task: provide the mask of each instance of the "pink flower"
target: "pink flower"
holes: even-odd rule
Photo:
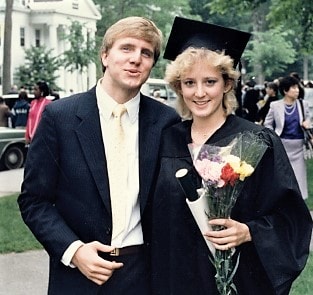
[[[202,159],[204,160],[196,160],[194,164],[197,171],[201,177],[204,181],[209,181],[214,184],[218,187],[222,187],[224,185],[224,181],[221,177],[222,167],[223,169],[223,164],[213,161],[206,159]]]

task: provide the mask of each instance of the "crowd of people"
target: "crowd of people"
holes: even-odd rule
[[[304,133],[303,129],[311,128],[313,122],[311,122],[312,115],[309,106],[308,97],[311,93],[312,83],[304,84],[296,72],[291,72],[284,77],[280,77],[270,82],[266,82],[262,88],[257,87],[254,80],[248,81],[243,89],[242,99],[245,112],[245,118],[253,122],[274,130],[281,139],[297,179],[304,200],[308,198],[308,190],[306,165],[304,151]]]
[[[94,87],[87,91],[52,102],[47,99],[49,88],[46,82],[38,82],[34,87],[34,99],[30,104],[23,92],[10,112],[15,128],[26,128],[26,142],[29,146],[22,185],[18,203],[23,220],[50,256],[49,294],[104,294],[215,295],[219,294],[214,267],[206,240],[218,251],[235,251],[239,259],[237,271],[232,278],[239,295],[264,294],[288,294],[292,284],[304,268],[308,258],[312,226],[312,218],[304,200],[308,197],[303,150],[303,133],[301,127],[308,128],[311,124],[308,106],[304,98],[305,90],[294,74],[266,83],[263,90],[258,89],[253,79],[245,83],[242,96],[243,118],[235,115],[237,105],[236,88],[240,74],[236,67],[250,37],[248,33],[188,19],[176,17],[165,49],[164,58],[170,60],[165,73],[165,78],[177,95],[177,110],[142,94],[140,90],[160,57],[163,37],[155,23],[144,17],[126,17],[113,24],[105,31],[100,50],[100,58],[103,74]],[[266,149],[253,173],[246,181],[229,218],[215,218],[209,221],[211,227],[222,227],[219,231],[209,230],[201,232],[186,202],[186,196],[176,178],[176,171],[183,168],[194,172],[194,160],[198,151],[205,145],[220,145],[225,149],[238,135],[250,131],[260,140]],[[196,172],[194,178],[196,189],[202,188],[203,180]],[[116,165],[121,171],[116,175]],[[115,159],[117,150],[120,158]]]
[[[48,83],[44,81],[38,81],[33,87],[32,92],[33,96],[30,100],[29,90],[28,92],[23,86],[18,90],[17,86],[13,85],[8,93],[9,94],[14,94],[18,95],[16,100],[11,108],[7,105],[4,98],[0,96],[0,126],[5,127],[18,128],[25,129],[25,140],[26,146],[28,146],[34,135],[41,118],[41,115],[46,105],[54,101],[59,99],[59,95],[55,92],[52,92],[50,88]]]

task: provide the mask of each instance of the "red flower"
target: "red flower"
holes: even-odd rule
[[[234,172],[233,168],[231,167],[229,163],[225,163],[227,164],[222,168],[221,173],[221,179],[225,181],[225,185],[229,184],[233,187],[235,183],[237,179],[238,181],[239,175],[239,174]]]

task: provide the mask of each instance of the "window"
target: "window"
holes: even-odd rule
[[[78,10],[79,9],[79,5],[78,0],[73,0],[72,5],[72,9]]]
[[[25,28],[21,27],[20,30],[20,46],[23,47],[25,46]]]
[[[40,34],[41,36],[40,32],[41,33],[39,29],[36,29],[35,32],[35,47],[40,47]]]

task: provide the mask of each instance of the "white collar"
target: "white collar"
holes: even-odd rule
[[[96,93],[97,103],[99,110],[99,111],[105,121],[109,120],[112,114],[113,110],[118,103],[110,96],[107,93],[101,86],[101,80],[104,78],[100,78],[97,83],[96,88]],[[140,92],[138,92],[135,96],[124,104],[127,110],[128,115],[131,123],[135,122],[138,116],[140,99]]]

